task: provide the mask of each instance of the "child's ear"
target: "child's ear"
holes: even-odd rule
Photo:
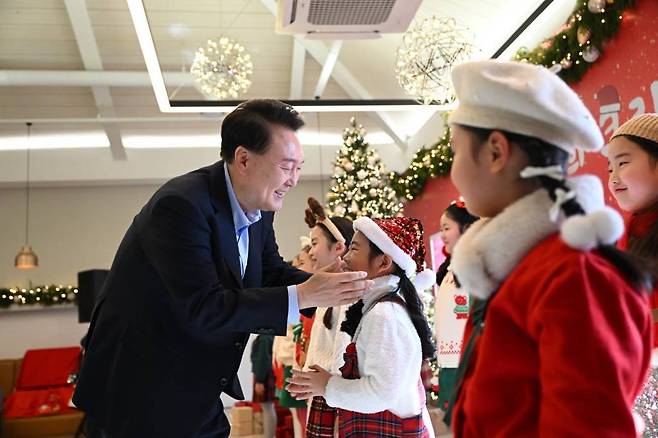
[[[489,167],[492,173],[500,173],[506,166],[510,157],[510,148],[511,146],[507,137],[501,131],[493,130],[484,145],[484,146]]]
[[[393,271],[393,259],[388,255],[384,254],[379,257],[377,268],[377,276],[381,276],[391,274]]]
[[[346,246],[344,242],[337,242],[336,245],[335,249],[338,254],[342,254],[345,252]]]

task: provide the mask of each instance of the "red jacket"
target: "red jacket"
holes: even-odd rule
[[[579,252],[568,247],[554,234],[534,247],[508,276],[491,302],[487,311],[483,333],[476,343],[453,416],[454,437],[630,437],[636,435],[631,410],[634,399],[640,391],[647,375],[651,352],[651,316],[647,297],[633,290],[607,260],[596,252]]]
[[[618,243],[618,247],[623,250],[627,251],[629,246],[629,240],[632,238],[638,238],[643,237],[648,234],[658,219],[658,211],[652,210],[646,213],[632,214],[627,218],[625,226],[626,232],[622,238]],[[654,310],[658,309],[658,287],[655,287],[651,299],[651,306]],[[658,347],[658,323],[654,320],[653,330],[654,338],[654,348]]]

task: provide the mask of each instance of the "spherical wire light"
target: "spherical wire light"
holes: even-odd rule
[[[191,73],[199,84],[203,92],[218,99],[235,98],[247,91],[251,84],[251,76],[253,72],[253,65],[250,56],[241,44],[225,36],[207,40],[207,45],[198,49],[190,69]]]
[[[467,28],[458,26],[453,18],[441,18],[434,16],[415,23],[403,36],[402,43],[397,51],[395,72],[398,82],[405,92],[423,104],[440,103],[446,103],[451,101],[455,98],[450,76],[451,67],[470,60],[480,51],[473,44],[473,37]]]

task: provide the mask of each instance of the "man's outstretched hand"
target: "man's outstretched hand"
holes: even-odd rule
[[[338,258],[336,261],[316,272],[306,281],[298,285],[297,289],[299,308],[302,309],[313,307],[330,307],[349,304],[353,303],[361,299],[366,290],[374,283],[370,280],[366,280],[367,273],[359,271],[351,272],[342,272],[345,267],[345,262]]]

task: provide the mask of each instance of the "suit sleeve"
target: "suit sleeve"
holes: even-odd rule
[[[274,214],[268,214],[267,221],[265,242],[262,259],[263,284],[267,286],[286,286],[295,284],[299,284],[307,280],[312,274],[305,272],[293,267],[283,259],[280,255],[273,228],[273,222]],[[300,313],[307,317],[311,317],[315,313],[315,308],[302,309]]]
[[[627,394],[637,394],[649,364],[650,320],[646,300],[619,278],[619,274],[588,253],[578,258],[579,266],[568,266],[556,274],[529,313],[530,327],[539,347],[539,370],[541,394],[539,426],[540,436],[552,437],[557,436],[599,437],[604,436],[636,436],[631,409],[633,401]]]
[[[286,287],[238,289],[224,287],[218,275],[216,263],[211,248],[211,231],[208,222],[196,206],[179,196],[169,195],[157,200],[146,213],[145,220],[139,230],[139,237],[142,248],[173,299],[176,313],[184,330],[191,336],[207,343],[217,343],[226,332],[285,333],[288,302]],[[233,236],[220,236],[227,239]]]

